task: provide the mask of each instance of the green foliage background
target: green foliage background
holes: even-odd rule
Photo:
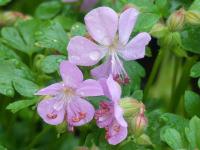
[[[63,124],[56,127],[46,125],[39,117],[36,112],[36,105],[42,98],[34,95],[37,90],[50,84],[60,80],[58,69],[59,63],[63,60],[67,59],[67,53],[66,48],[70,38],[76,35],[86,36],[87,32],[83,20],[85,12],[80,11],[80,6],[81,2],[71,3],[64,3],[59,0],[0,0],[0,28],[1,32],[0,39],[0,150],[27,150],[31,149],[38,150],[53,149],[65,150],[77,149],[83,146],[93,149],[98,148],[102,150],[116,149],[119,150],[148,150],[152,149],[159,150],[168,149],[181,150],[179,149],[191,150],[200,149],[200,94],[199,96],[200,81],[200,0],[102,0],[98,2],[97,6],[108,6],[121,13],[127,7],[135,7],[140,10],[140,14],[132,35],[133,36],[139,32],[148,32],[152,35],[153,39],[146,51],[146,58],[139,61],[129,61],[124,64],[131,79],[131,84],[122,87],[123,91],[123,96],[129,96],[143,102],[146,106],[148,121],[148,127],[143,135],[139,138],[135,137],[131,132],[125,141],[116,146],[108,145],[104,138],[104,130],[98,129],[94,122],[78,128],[72,133],[68,132]],[[177,15],[175,19],[171,16],[182,8],[184,11],[184,18],[182,21]],[[81,67],[86,79],[90,77],[89,72],[91,68]],[[101,97],[87,99],[97,107]]]

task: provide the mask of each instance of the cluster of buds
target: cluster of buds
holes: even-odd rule
[[[148,123],[146,116],[145,118],[145,107],[143,103],[136,100],[132,98],[128,97],[126,98],[121,99],[120,104],[120,105],[123,109],[124,113],[124,115],[128,121],[129,123],[129,128],[131,133],[132,133],[137,137],[141,135],[147,126],[147,122]]]

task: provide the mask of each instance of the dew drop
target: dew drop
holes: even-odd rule
[[[80,57],[76,56],[71,56],[70,59],[72,62],[75,61],[79,61],[80,59]]]
[[[89,58],[94,61],[98,60],[100,57],[100,53],[96,51],[93,51],[95,52],[91,52],[89,55]]]

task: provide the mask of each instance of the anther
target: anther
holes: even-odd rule
[[[74,122],[79,122],[80,120],[80,118],[78,117],[73,117],[72,120]]]
[[[47,114],[47,116],[49,119],[53,119],[57,118],[57,114],[49,113],[51,114]]]

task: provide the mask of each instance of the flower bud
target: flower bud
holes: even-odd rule
[[[200,25],[200,12],[194,11],[187,11],[186,14],[185,18],[186,16],[186,22],[193,25]]]
[[[157,38],[159,38],[163,37],[169,32],[167,26],[165,26],[165,25],[161,23],[158,23],[154,25],[150,32],[151,35]]]
[[[124,112],[124,117],[133,117],[139,113],[140,112],[140,108],[144,107],[143,103],[140,102],[130,97],[127,97],[120,100],[120,105],[122,108]]]
[[[1,17],[0,24],[1,25],[9,25],[14,23],[19,19],[25,20],[30,19],[30,16],[25,15],[19,12],[11,11],[6,11],[8,12],[3,12],[0,17]]]
[[[178,46],[179,45],[181,45],[181,37],[179,32],[169,32],[171,33],[167,34],[161,42],[161,46],[162,45],[168,48],[169,49],[171,49]]]
[[[140,136],[142,134],[146,128],[148,123],[147,119],[144,114],[145,113],[139,113],[136,117],[135,116],[131,122],[131,130],[136,137]]]
[[[175,12],[170,15],[167,21],[167,25],[169,28],[169,30],[174,31],[178,31],[182,29],[184,25],[185,19],[185,11],[183,8]]]

